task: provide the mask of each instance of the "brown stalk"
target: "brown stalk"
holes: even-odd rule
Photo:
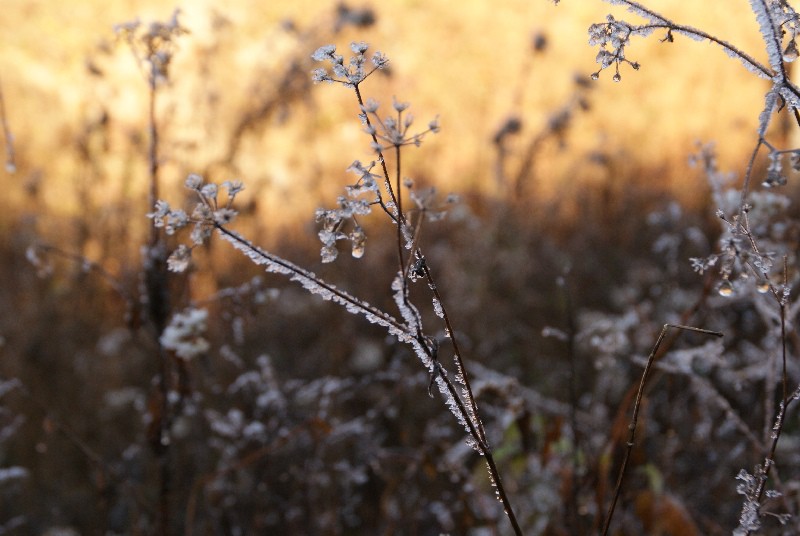
[[[607,536],[613,516],[623,485],[627,467],[635,441],[635,434],[639,412],[647,380],[656,356],[669,328],[691,331],[704,334],[722,337],[722,333],[695,327],[669,324],[665,323],[650,354],[641,378],[634,404],[631,421],[628,427],[629,434],[627,439],[625,452],[619,472],[614,494],[606,516],[602,531],[603,536]]]

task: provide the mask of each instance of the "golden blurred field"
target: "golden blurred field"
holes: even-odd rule
[[[496,186],[490,175],[495,155],[490,139],[508,115],[524,117],[523,133],[536,133],[571,94],[572,75],[594,72],[594,51],[587,46],[587,24],[602,20],[610,8],[599,2],[563,1],[558,7],[547,1],[461,2],[456,10],[449,1],[425,1],[392,1],[376,6],[378,24],[361,32],[350,28],[335,39],[342,48],[351,40],[366,40],[389,55],[393,66],[390,84],[374,83],[368,88],[385,104],[394,95],[409,102],[422,125],[438,113],[444,131],[409,159],[409,175],[421,175],[445,189],[492,192]],[[2,81],[10,127],[15,136],[19,173],[5,178],[14,186],[6,201],[18,204],[23,186],[38,186],[48,212],[72,214],[79,203],[74,190],[87,170],[76,158],[74,140],[107,113],[105,132],[108,156],[99,172],[105,186],[91,188],[93,196],[116,195],[121,187],[139,189],[141,163],[130,153],[131,139],[144,136],[147,91],[143,79],[126,47],[115,46],[113,25],[139,17],[144,21],[168,17],[174,8],[159,2],[104,2],[85,0],[72,6],[60,2],[5,0],[2,21]],[[576,156],[599,151],[659,172],[648,180],[682,191],[695,188],[697,180],[684,164],[695,143],[725,137],[718,145],[723,167],[740,165],[751,138],[765,86],[712,46],[680,38],[671,45],[643,39],[628,53],[644,65],[639,72],[623,71],[623,82],[614,85],[606,72],[591,90],[592,111],[577,118],[569,132],[567,150],[550,149],[536,162],[539,193],[550,193],[594,171],[573,167]],[[160,97],[161,119],[171,145],[164,155],[168,184],[177,184],[186,172],[204,170],[222,154],[234,122],[252,99],[272,91],[288,60],[316,48],[323,36],[304,37],[332,20],[335,4],[317,1],[279,2],[202,2],[178,3],[183,23],[192,33],[183,38],[172,68],[173,79]],[[259,196],[275,210],[288,208],[300,218],[308,217],[308,189],[340,183],[342,171],[353,158],[368,158],[367,145],[353,120],[354,100],[333,87],[315,88],[316,107],[295,112],[290,128],[273,137],[261,132],[248,134],[233,166],[218,170],[220,181],[230,173],[265,188]],[[695,4],[661,1],[653,5],[684,23],[703,27],[762,57],[757,31],[746,5],[730,8],[718,2]],[[548,45],[543,53],[532,53],[532,37],[545,34]]]

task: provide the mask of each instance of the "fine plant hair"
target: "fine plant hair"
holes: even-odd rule
[[[256,264],[264,266],[266,271],[285,275],[311,293],[342,306],[348,311],[384,328],[399,341],[410,345],[430,376],[429,395],[433,397],[433,386],[437,387],[447,406],[467,433],[467,443],[485,459],[492,484],[515,533],[522,534],[492,452],[478,409],[455,331],[420,243],[423,223],[442,217],[433,190],[416,192],[412,182],[403,178],[401,154],[406,146],[420,146],[426,134],[439,132],[438,119],[431,120],[424,131],[410,134],[413,118],[407,111],[410,104],[393,99],[391,115],[380,117],[378,101],[362,96],[363,83],[370,75],[388,66],[389,59],[379,51],[367,56],[368,44],[354,41],[350,47],[353,54],[347,63],[332,44],[321,47],[311,56],[316,61],[329,63],[328,67],[315,69],[311,75],[314,81],[341,85],[354,91],[360,112],[358,116],[371,140],[377,159],[367,166],[357,160],[347,169],[358,176],[358,180],[346,188],[347,196],[339,196],[337,209],[317,211],[317,221],[321,222],[322,262],[333,262],[338,255],[337,241],[350,241],[353,258],[363,257],[366,237],[357,217],[368,215],[374,206],[378,207],[396,227],[397,272],[391,285],[393,296],[401,316],[401,320],[334,286],[312,272],[259,247],[228,227],[236,215],[232,202],[245,186],[240,182],[225,181],[220,188],[195,174],[188,175],[185,186],[197,195],[198,201],[190,215],[179,209],[172,209],[166,201],[158,201],[151,216],[157,228],[166,228],[170,234],[186,226],[192,226],[190,246],[180,245],[167,260],[171,271],[182,271],[189,267],[192,248],[205,244],[213,231]],[[439,358],[440,342],[424,328],[422,314],[410,297],[410,283],[422,280],[428,285],[433,312],[440,320],[453,354],[455,371],[453,378]],[[408,189],[413,208],[404,207],[404,189]],[[394,158],[394,170],[390,171],[386,153]],[[221,190],[225,190],[223,204],[218,201]],[[351,226],[349,233],[344,233],[347,225]]]
[[[604,70],[612,68],[614,82],[622,81],[621,68],[625,66],[638,70],[642,67],[638,60],[628,59],[633,37],[646,37],[656,31],[664,31],[662,42],[672,43],[676,36],[686,36],[694,40],[709,41],[740,62],[754,75],[769,80],[771,85],[765,96],[765,103],[759,118],[756,141],[745,170],[736,207],[717,208],[717,216],[724,224],[723,250],[704,259],[692,259],[693,265],[700,274],[714,270],[718,272],[718,293],[726,298],[743,291],[745,286],[758,285],[758,291],[772,297],[779,327],[780,374],[778,380],[780,402],[777,411],[769,411],[772,425],[759,453],[764,460],[751,473],[742,469],[737,476],[737,492],[745,496],[736,534],[751,534],[762,529],[763,505],[768,479],[777,462],[776,451],[784,426],[787,409],[798,397],[800,386],[792,388],[787,366],[787,326],[792,317],[786,315],[791,299],[791,286],[788,254],[784,254],[776,270],[773,264],[774,252],[766,250],[762,243],[770,240],[754,231],[757,223],[752,220],[753,200],[760,193],[753,191],[759,153],[766,150],[768,163],[762,186],[767,189],[785,186],[788,180],[783,164],[789,159],[794,170],[798,169],[800,150],[796,148],[782,148],[770,140],[770,127],[778,113],[792,113],[800,126],[800,89],[790,80],[787,65],[798,59],[797,36],[800,26],[800,16],[787,0],[750,0],[750,5],[759,27],[768,61],[763,64],[737,46],[697,28],[677,23],[639,2],[624,0],[607,0],[610,4],[623,6],[631,13],[646,20],[641,24],[634,24],[608,15],[606,21],[592,25],[589,30],[590,45],[600,47],[595,60],[601,67],[590,76],[596,81]],[[632,446],[641,395],[656,351],[665,334],[666,325],[645,367],[633,411],[627,453]],[[696,160],[702,162],[714,188],[720,189],[713,151],[705,150]],[[617,489],[604,524],[603,533],[607,535],[623,480],[627,458],[627,454],[619,473]],[[771,408],[775,381],[766,387],[765,408]],[[786,515],[777,515],[783,524],[787,521]],[[772,491],[769,497],[779,497],[781,493]]]

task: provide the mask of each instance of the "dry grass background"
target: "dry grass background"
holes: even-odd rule
[[[404,154],[405,173],[420,182],[465,195],[453,218],[425,235],[467,342],[468,355],[564,403],[567,373],[564,346],[540,335],[544,326],[563,324],[565,304],[554,282],[571,262],[576,316],[602,328],[630,330],[626,351],[648,352],[653,328],[629,321],[658,323],[695,303],[703,282],[688,269],[687,256],[708,254],[686,240],[672,257],[650,250],[657,236],[692,225],[707,231],[708,191],[701,173],[686,164],[698,141],[716,140],[721,168],[741,170],[752,147],[766,85],[715,48],[679,37],[670,45],[656,38],[634,43],[627,56],[642,63],[640,71],[623,70],[620,84],[605,71],[586,96],[592,109],[576,114],[561,144],[549,136],[534,160],[535,180],[518,199],[494,178],[496,130],[512,115],[523,119],[521,135],[510,139],[509,167],[519,164],[519,154],[574,92],[574,75],[588,76],[596,67],[585,29],[616,9],[601,2],[564,0],[556,7],[548,0],[392,0],[350,7],[373,9],[378,21],[368,29],[347,28],[333,37],[336,3],[317,1],[199,1],[173,5],[157,1],[78,1],[4,0],[0,14],[0,80],[17,156],[17,173],[1,172],[0,239],[7,255],[1,299],[2,375],[21,379],[109,460],[141,441],[142,423],[132,406],[111,407],[108,397],[132,393],[143,399],[154,372],[151,345],[122,328],[122,301],[100,280],[63,261],[53,279],[39,280],[22,257],[31,241],[44,240],[92,260],[135,290],[147,224],[146,83],[127,47],[116,45],[112,25],[134,19],[165,20],[177,6],[190,34],[181,38],[169,84],[159,89],[163,196],[178,203],[187,172],[201,172],[215,182],[241,177],[248,188],[239,198],[242,225],[258,244],[275,247],[388,309],[384,275],[393,251],[377,230],[360,265],[349,259],[320,268],[313,209],[330,205],[350,178],[343,170],[354,160],[372,158],[350,94],[332,86],[309,88],[310,52],[332,40],[345,50],[349,41],[364,40],[389,55],[391,77],[375,76],[365,83],[370,95],[387,105],[393,96],[408,101],[422,126],[438,113],[443,132]],[[218,305],[214,349],[230,342],[233,316],[248,319],[245,341],[237,349],[252,364],[262,352],[273,356],[277,377],[295,382],[358,377],[354,357],[365,347],[385,365],[410,367],[384,339],[355,320],[272,280],[281,296],[254,313],[240,303]],[[437,466],[450,439],[429,438],[439,421],[438,401],[426,406],[424,373],[402,370],[401,379],[355,392],[409,418],[407,422],[379,414],[372,426],[414,455],[424,451],[417,470],[378,483],[423,495],[395,512],[422,512],[428,485],[457,493],[486,477],[478,465],[446,471]],[[683,452],[682,436],[712,418],[678,404],[689,390],[678,380],[653,391],[654,405],[666,414],[662,434],[675,450],[649,452],[672,487],[710,534],[733,521],[738,506],[727,464],[715,470],[714,490],[734,499],[720,505],[697,485],[707,446]],[[7,459],[29,461],[37,473],[23,493],[31,512],[78,525],[96,522],[49,475],[80,487],[85,501],[95,501],[100,484],[87,481],[88,463],[69,441],[54,439],[53,421],[32,417]],[[570,479],[564,415],[533,414],[529,430],[509,423],[502,451],[515,493],[536,505],[535,485],[550,493]],[[586,430],[587,452],[607,464],[604,440],[620,398],[640,371],[625,364],[629,354],[601,357],[618,368],[601,369],[593,348],[578,348],[583,410],[604,430]],[[699,26],[762,58],[758,28],[745,1],[699,2],[652,0],[647,4],[681,23]],[[254,267],[214,246],[211,253],[197,252],[201,267],[176,294],[178,300],[201,299],[256,274]],[[315,488],[301,469],[313,461],[322,475],[337,462],[318,453],[334,425],[313,421],[310,441],[295,452],[275,446],[275,462],[298,470],[302,478],[287,494]],[[222,414],[230,409],[214,389],[239,373],[217,355],[192,370],[192,378]],[[216,454],[203,451],[205,435],[175,448],[188,452],[181,495],[216,468]],[[367,494],[365,523],[383,524],[398,493]],[[565,471],[549,483],[530,478],[528,463],[541,453]],[[237,124],[264,104],[272,106],[226,160]],[[332,413],[363,414],[363,400],[333,396]],[[490,420],[508,424],[504,395],[489,391]],[[304,405],[280,424],[307,432]],[[683,201],[685,213],[662,211],[672,197]],[[547,49],[535,53],[531,45],[536,35],[547,37]],[[269,501],[242,484],[240,497]],[[148,513],[126,512],[128,519],[145,519]],[[445,483],[440,472],[465,479]],[[584,483],[583,494],[590,496],[594,483]],[[333,504],[340,498],[334,491],[324,497]],[[464,513],[463,527],[478,522]],[[265,480],[278,474],[267,466]]]

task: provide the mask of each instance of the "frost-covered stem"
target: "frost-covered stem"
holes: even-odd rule
[[[788,403],[787,372],[786,367],[786,309],[783,301],[779,301],[779,308],[781,335],[781,347],[782,369],[781,381],[782,395],[782,408]],[[765,421],[766,426],[769,427],[770,420],[774,417],[774,394],[775,388],[774,383],[767,390],[772,396],[768,399],[770,403],[770,408],[773,413],[767,415]],[[775,368],[775,360],[770,359],[773,372]],[[770,438],[771,433],[768,428],[765,438]],[[774,373],[771,373],[772,378],[774,382]],[[782,417],[779,423],[783,423]]]
[[[496,490],[497,495],[504,507],[504,511],[508,517],[514,531],[517,536],[522,536],[522,532],[515,515],[509,499],[504,488],[499,471],[494,460],[490,447],[481,437],[467,410],[458,394],[454,385],[444,372],[438,362],[434,362],[434,371],[445,384],[450,395],[455,402],[457,408],[462,415],[467,426],[470,434],[475,441],[481,454],[485,458],[492,483]]]
[[[782,57],[781,48],[781,42],[782,36],[776,32],[770,9],[764,0],[750,0],[760,26],[762,37],[765,43],[772,68],[775,72],[770,76],[773,80],[773,88],[767,93],[765,107],[760,114],[759,127],[759,139],[749,162],[741,197],[741,210],[743,210],[749,190],[749,184],[756,155],[763,143],[772,149],[765,139],[767,129],[778,98],[787,101],[785,92],[792,94],[796,102],[800,97],[800,90],[791,82]],[[795,116],[800,124],[800,115],[796,106],[792,106]]]
[[[369,130],[373,143],[375,147],[380,147],[376,132],[371,122],[367,113],[363,112],[364,102],[358,84],[354,84],[354,90],[358,100],[359,108],[362,112],[364,114],[365,122]],[[390,181],[390,177],[382,150],[378,149],[377,152],[379,162],[382,168],[383,174],[386,181],[386,186],[392,203],[397,207],[398,203]],[[393,219],[394,215],[387,211],[387,212]],[[385,211],[386,211],[386,207],[382,205]]]
[[[650,21],[649,23],[639,26],[629,26],[632,32],[645,34],[654,29],[666,29],[670,38],[672,32],[680,33],[696,39],[707,40],[722,48],[727,55],[738,59],[751,71],[761,77],[773,80],[773,89],[786,100],[794,102],[792,109],[800,124],[800,116],[796,104],[800,99],[800,89],[792,83],[782,59],[781,44],[782,37],[773,24],[772,14],[765,0],[750,0],[751,6],[759,23],[769,59],[769,66],[764,65],[747,53],[735,46],[715,36],[697,28],[676,23],[647,8],[638,2],[627,0],[604,0],[608,3],[626,6],[628,10]]]
[[[744,213],[744,209],[747,204],[747,199],[754,169],[755,161],[760,148],[764,142],[763,138],[760,137],[750,156],[745,172],[745,174],[741,191],[740,202],[740,217]]]
[[[786,361],[787,346],[786,341],[786,299],[779,299],[780,313],[782,357],[783,362],[782,383],[782,400],[778,414],[775,419],[775,423],[772,428],[771,436],[772,440],[769,452],[762,465],[762,471],[756,491],[756,509],[758,512],[765,489],[767,480],[772,466],[775,465],[775,455],[777,447],[782,431],[788,406],[795,398],[790,396],[788,392],[787,380]],[[784,259],[784,285],[786,285],[788,276],[786,272],[786,259]]]
[[[261,249],[257,247],[245,239],[221,225],[215,223],[214,226],[227,240],[235,245],[260,264],[268,264],[272,271],[279,271],[288,275],[302,284],[310,290],[308,285],[312,285],[317,288],[331,294],[331,300],[343,305],[351,312],[358,312],[372,321],[388,328],[393,335],[403,335],[403,342],[408,342],[416,337],[416,333],[412,332],[409,328],[390,315],[364,302],[328,283],[313,274],[286,260]]]
[[[494,461],[490,445],[489,445],[470,383],[468,373],[461,356],[461,351],[458,345],[457,338],[442,298],[431,272],[420,252],[417,253],[422,261],[422,267],[430,289],[438,302],[454,353],[453,357],[457,374],[464,386],[462,393],[467,402],[468,408],[464,403],[453,383],[442,371],[438,362],[434,362],[434,370],[445,383],[449,392],[464,420],[472,436],[486,460],[487,466],[493,483],[516,535],[522,534],[509,499],[505,491],[499,471]]]
[[[397,205],[397,209],[400,221],[404,221],[404,216],[402,202],[401,175],[401,145],[397,144],[395,146],[394,144],[396,165],[395,170],[395,184]]]
[[[402,271],[405,265],[403,250],[403,238],[402,227],[407,224],[403,210],[402,201],[401,176],[401,145],[397,144],[394,146],[395,152],[395,159],[396,163],[395,176],[397,219],[397,242],[399,269]],[[405,286],[406,279],[403,279]],[[414,255],[412,250],[411,255]]]
[[[707,40],[721,47],[729,55],[738,58],[740,61],[753,70],[760,72],[764,77],[771,78],[775,75],[770,69],[759,62],[750,55],[733,45],[717,37],[702,30],[689,26],[679,24],[669,21],[670,22],[648,24],[635,27],[639,30],[660,29],[665,29],[669,31],[674,31],[689,36]]]
[[[730,55],[739,58],[743,63],[751,68],[760,72],[766,77],[770,77],[774,76],[770,69],[763,65],[750,55],[735,46],[704,31],[693,27],[679,24],[670,23],[668,24],[655,24],[642,26],[641,28],[646,29],[652,28],[657,29],[661,28],[675,31],[690,36],[705,39],[719,46]]]
[[[381,206],[393,220],[394,219],[397,226],[397,243],[399,268],[402,272],[404,267],[403,254],[403,226],[407,224],[402,209],[402,205],[400,183],[400,169],[401,164],[400,155],[400,145],[395,145],[396,157],[396,170],[397,192],[395,193],[391,183],[391,179],[383,152],[377,137],[376,130],[373,126],[369,118],[369,114],[364,110],[364,103],[358,84],[354,84],[354,89],[361,112],[362,113],[377,153],[384,177],[384,182],[391,201],[394,205],[396,210],[396,214],[392,214],[382,202]],[[403,284],[405,288],[407,284],[404,278]]]
[[[484,456],[488,469],[496,486],[497,494],[504,507],[504,511],[508,518],[516,535],[521,536],[523,534],[516,517],[501,480],[500,475],[490,450],[484,450]]]
[[[778,292],[778,288],[771,283],[769,274],[762,264],[757,268],[749,263],[751,269],[755,273],[759,274],[769,285],[770,293],[775,299],[779,307],[779,311],[781,326],[782,368],[782,401],[786,404],[789,396],[787,383],[788,377],[786,365],[787,355],[786,340],[787,336],[786,331],[786,315],[787,297]],[[748,239],[752,250],[759,260],[765,259],[764,258],[750,229],[749,221],[746,210],[742,214],[742,221],[744,222],[741,227],[742,231]],[[784,260],[783,272],[784,276],[783,285],[783,289],[788,289],[788,257],[784,255]],[[773,399],[769,395],[768,400]]]
[[[775,454],[782,430],[788,404],[794,399],[790,399],[782,403],[776,419],[776,423],[773,429],[773,434],[771,446],[768,454],[761,466],[760,476],[755,495],[756,499],[756,515],[759,515],[760,508],[766,485],[771,469],[775,464]],[[745,534],[752,534],[749,529]]]
[[[774,22],[772,18],[772,13],[765,0],[750,0],[753,9],[760,26],[763,39],[764,39],[771,65],[776,72],[772,74],[771,78],[778,76],[780,83],[784,83],[788,81],[788,77],[785,66],[782,60],[781,49],[782,35],[776,35]]]
[[[415,258],[423,259],[421,252],[418,249],[419,239],[420,241],[421,232],[424,220],[424,208],[420,213],[418,217],[416,226],[414,228],[414,234],[412,238],[410,254],[403,271],[404,280],[407,276]]]
[[[345,307],[349,312],[361,314],[371,321],[388,328],[389,332],[404,342],[412,344],[417,352],[423,352],[430,363],[432,376],[444,384],[453,401],[457,415],[465,424],[480,453],[485,457],[492,481],[497,488],[497,492],[516,534],[522,534],[502,482],[501,478],[482,429],[478,430],[470,411],[465,406],[454,385],[438,362],[422,331],[421,320],[417,314],[412,312],[414,325],[403,324],[390,315],[342,291],[311,273],[288,261],[259,248],[237,234],[215,222],[214,226],[222,236],[258,264],[266,264],[269,271],[283,273],[301,284],[308,290]],[[403,302],[408,305],[406,288],[401,288]],[[409,305],[408,310],[414,311]]]
[[[431,363],[431,371],[446,387],[470,435],[475,441],[480,452],[486,459],[492,481],[496,486],[498,495],[517,535],[522,534],[505,491],[498,471],[483,433],[478,431],[474,421],[458,394],[457,390],[436,359],[421,330],[421,320],[415,315],[415,326],[404,325],[389,315],[325,282],[311,273],[283,259],[261,249],[218,223],[214,223],[214,227],[229,241],[259,264],[266,264],[270,270],[284,273],[302,284],[305,288],[344,306],[349,312],[358,313],[388,328],[390,332],[426,354]],[[404,301],[407,294],[402,289]]]
[[[757,265],[747,263],[751,270],[768,283],[770,292],[778,305],[781,331],[781,345],[782,373],[781,377],[782,403],[785,407],[789,400],[787,367],[786,326],[786,312],[787,300],[771,281],[769,274],[762,264]],[[774,361],[770,359],[770,376],[766,379],[765,394],[765,440],[771,436],[770,422],[774,414],[774,394],[775,390],[774,379]],[[749,220],[747,210],[742,210],[740,221],[740,229],[747,239],[754,254],[760,260],[765,259],[750,229]],[[785,290],[788,286],[788,259],[785,255],[783,271],[784,277],[783,286]]]
[[[414,311],[408,299],[408,283],[406,278],[402,276],[405,271],[403,248],[403,230],[407,223],[402,207],[401,182],[401,143],[394,143],[396,162],[396,192],[394,191],[383,151],[377,137],[376,131],[369,119],[369,115],[364,109],[364,102],[358,84],[354,84],[354,88],[360,108],[378,155],[382,170],[386,189],[395,208],[395,213],[387,212],[394,220],[396,224],[396,243],[398,259],[398,269],[401,274],[402,292],[402,299],[407,310]],[[415,313],[414,328],[421,345],[427,349],[424,339],[421,317]]]
[[[438,360],[438,342],[424,333],[421,314],[409,298],[408,273],[415,255],[419,260],[435,298],[441,306],[441,298],[431,275],[424,265],[424,255],[417,248],[422,219],[422,214],[413,235],[409,236],[410,226],[402,206],[402,168],[401,147],[411,142],[403,140],[407,129],[400,126],[395,135],[386,138],[395,152],[395,174],[394,185],[387,166],[384,151],[363,100],[358,81],[347,84],[354,89],[360,110],[360,116],[372,140],[383,174],[384,186],[390,199],[391,207],[383,201],[379,191],[376,202],[396,225],[397,236],[398,274],[392,284],[395,300],[404,321],[400,323],[392,317],[320,280],[314,274],[260,249],[215,221],[212,225],[230,242],[258,264],[266,264],[268,271],[283,273],[300,282],[307,290],[346,307],[349,312],[362,314],[370,320],[388,328],[390,333],[412,346],[431,375],[431,385],[436,382],[453,414],[465,426],[473,447],[485,457],[493,485],[516,534],[522,534],[489,448],[483,426],[478,417],[475,403],[457,344],[453,341],[459,382],[467,387],[461,395]],[[403,125],[402,114],[404,106],[395,104],[398,125]],[[404,250],[407,236],[412,243],[406,264]],[[453,340],[453,330],[449,318],[445,318],[447,328]],[[388,126],[376,115],[374,120],[388,131]],[[320,56],[332,53],[332,45],[329,50],[319,49]],[[436,130],[432,122],[426,132]],[[418,144],[421,133],[413,138]],[[469,408],[465,406],[464,399],[468,400]],[[331,79],[323,74],[320,79]],[[414,267],[416,274],[422,268]]]
[[[649,373],[652,367],[659,349],[669,328],[674,328],[682,330],[687,330],[714,336],[721,337],[722,333],[695,327],[670,324],[665,324],[662,329],[653,348],[650,353],[642,375],[634,404],[631,421],[628,427],[629,432],[624,457],[620,468],[613,498],[607,513],[602,532],[603,536],[607,536],[613,516],[622,488],[627,467],[635,441],[635,433],[638,422],[638,416],[645,387]]]
[[[788,297],[779,300],[780,309],[782,360],[782,395],[783,405],[786,406],[789,401],[789,397],[787,381],[788,381],[787,364],[787,352],[786,313]],[[784,289],[788,288],[788,257],[784,254]]]
[[[730,55],[738,57],[741,61],[754,70],[760,71],[765,77],[772,78],[775,73],[748,54],[731,44],[717,37],[702,30],[689,26],[678,24],[671,21],[654,11],[637,2],[628,0],[604,0],[610,4],[627,6],[629,10],[653,21],[659,21],[636,27],[637,30],[661,29],[679,32],[688,36],[708,40],[724,49]]]
[[[435,299],[438,300],[449,338],[454,352],[453,359],[456,367],[456,371],[460,376],[464,386],[463,393],[470,409],[465,416],[468,422],[474,423],[477,433],[477,438],[485,445],[488,452],[488,443],[473,392],[470,385],[468,373],[461,356],[461,351],[458,344],[456,334],[454,330],[442,298],[436,285],[429,267],[423,262],[423,268],[429,287],[432,291]]]

